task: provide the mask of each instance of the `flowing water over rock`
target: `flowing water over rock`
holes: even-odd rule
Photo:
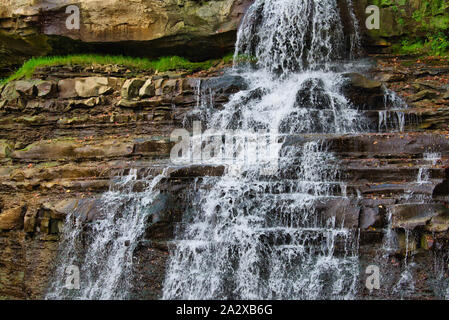
[[[293,1],[256,1],[245,18],[239,33],[236,55],[244,54],[257,58],[257,70],[238,71],[248,84],[248,89],[238,93],[218,112],[206,107],[207,127],[219,130],[235,129],[246,130],[254,129],[275,130],[280,133],[279,138],[284,144],[278,155],[279,165],[276,173],[269,176],[261,175],[259,166],[242,167],[237,174],[229,172],[222,177],[204,184],[212,187],[199,188],[197,195],[198,202],[183,222],[174,243],[164,285],[164,299],[340,299],[355,297],[359,270],[357,253],[358,235],[348,228],[342,212],[322,209],[332,201],[337,204],[345,201],[344,188],[340,182],[335,158],[318,139],[291,146],[288,141],[299,134],[359,132],[363,127],[363,116],[354,109],[342,93],[344,66],[335,63],[351,54],[342,47],[344,36],[336,1]]]
[[[189,192],[182,221],[178,223],[174,240],[169,245],[169,255],[162,292],[162,299],[352,299],[360,297],[362,267],[360,253],[359,201],[365,200],[364,185],[349,186],[340,167],[341,159],[332,150],[332,141],[373,132],[402,132],[406,130],[407,117],[404,111],[407,107],[394,93],[374,83],[369,90],[380,90],[380,103],[371,109],[379,122],[371,123],[362,107],[352,102],[345,90],[349,74],[365,71],[365,64],[355,59],[360,51],[360,36],[350,0],[346,2],[353,32],[346,35],[337,0],[256,0],[247,13],[239,30],[235,57],[253,61],[247,65],[236,67],[225,75],[240,80],[239,90],[223,105],[217,107],[210,82],[197,82],[198,106],[183,122],[188,128],[193,120],[202,120],[192,126],[207,128],[209,133],[192,137],[192,141],[213,138],[221,143],[229,130],[234,133],[235,147],[222,158],[193,154],[193,165],[225,165],[224,175],[198,177]],[[87,220],[75,211],[67,217],[63,238],[59,267],[47,298],[110,299],[131,299],[133,254],[145,232],[153,201],[159,195],[158,184],[167,173],[146,179],[146,188],[139,190],[137,172],[133,171],[111,184],[111,189],[98,200],[100,209],[96,219]],[[414,288],[414,265],[408,254],[413,233],[407,230],[398,235],[393,228],[393,211],[387,211],[387,228],[382,232],[383,244],[379,257],[380,263],[390,264],[390,255],[396,255],[400,241],[406,241],[404,267],[392,282],[390,293],[398,297],[406,297]],[[81,265],[81,290],[64,290],[66,268],[72,265]],[[413,186],[420,186],[432,183],[429,168],[439,156],[429,153],[423,161]],[[268,155],[252,145],[252,139],[268,134],[275,137]],[[411,189],[403,192],[398,199],[425,204],[429,199]],[[442,279],[447,256],[441,255],[435,268]],[[221,155],[223,150],[219,147],[210,152]],[[379,142],[368,140],[370,144],[375,145]],[[441,296],[448,294],[442,289]]]
[[[60,249],[62,253],[58,267],[55,273],[54,281],[47,295],[46,299],[128,299],[132,280],[133,253],[146,227],[148,218],[151,213],[151,205],[159,192],[155,187],[164,176],[164,172],[157,176],[140,192],[135,191],[136,186],[139,182],[137,172],[134,168],[128,175],[117,179],[111,183],[110,191],[104,194],[97,201],[98,215],[86,225],[86,217],[75,210],[67,216],[63,234],[63,242]],[[70,290],[66,287],[67,269],[72,266],[80,267],[80,278],[79,290]]]

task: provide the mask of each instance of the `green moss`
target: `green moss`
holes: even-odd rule
[[[403,39],[401,43],[393,46],[393,52],[399,54],[425,55],[440,56],[449,56],[449,38],[443,33],[441,32],[436,34],[416,39]]]
[[[79,65],[88,66],[94,64],[105,65],[109,64],[123,66],[131,69],[140,70],[149,70],[163,72],[173,70],[185,70],[189,71],[206,70],[217,64],[221,61],[225,63],[230,63],[233,58],[233,54],[228,54],[220,60],[210,60],[202,62],[192,62],[179,56],[163,57],[156,60],[151,60],[144,58],[136,58],[120,56],[83,55],[56,56],[52,57],[39,57],[33,58],[24,63],[23,66],[8,78],[3,80],[0,84],[4,84],[14,80],[25,78],[31,78],[36,68],[63,65]]]

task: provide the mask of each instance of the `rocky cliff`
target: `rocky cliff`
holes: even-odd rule
[[[181,127],[190,111],[196,107],[199,89],[211,94],[217,107],[228,100],[229,95],[245,87],[240,78],[223,75],[218,70],[210,74],[169,73],[156,75],[147,73],[130,74],[116,66],[92,68],[59,66],[37,70],[33,79],[14,81],[1,88],[2,95],[0,124],[1,158],[0,186],[1,198],[0,229],[0,295],[4,298],[30,299],[41,298],[48,283],[58,246],[58,239],[66,214],[74,209],[88,221],[94,220],[99,211],[97,197],[108,188],[112,177],[126,174],[130,168],[138,168],[140,177],[155,175],[165,166],[173,167],[160,186],[166,199],[154,223],[150,223],[146,235],[149,241],[136,254],[143,262],[150,252],[152,264],[136,264],[138,274],[143,277],[145,286],[136,292],[136,297],[159,298],[167,251],[166,241],[172,239],[175,222],[180,220],[183,212],[189,204],[185,195],[195,178],[222,174],[223,167],[180,167],[170,165],[169,154],[173,143],[168,139],[172,130]],[[404,240],[397,257],[406,252],[416,255],[423,278],[430,277],[426,268],[433,251],[448,245],[449,212],[445,205],[448,195],[448,163],[449,135],[447,124],[449,102],[448,89],[449,69],[444,62],[432,60],[417,65],[415,60],[380,59],[372,71],[371,80],[357,74],[349,74],[346,96],[363,110],[373,131],[403,126],[404,132],[390,133],[370,133],[344,136],[332,135],[323,136],[324,140],[341,160],[343,180],[346,186],[347,203],[326,204],[323,208],[344,221],[347,228],[361,228],[361,255],[368,263],[382,244],[383,229],[388,228],[387,212],[393,212],[393,227],[401,237],[405,237],[404,229],[413,232],[406,245]],[[411,104],[409,109],[385,112],[382,84],[401,94]],[[422,297],[432,296],[424,279],[418,294]],[[433,201],[417,205],[412,202],[420,197],[430,197]],[[428,153],[439,153],[439,158],[432,162],[425,159]],[[422,166],[427,166],[427,180],[420,179]],[[288,142],[295,144],[305,143],[302,138]],[[408,191],[411,199],[402,198]]]
[[[84,0],[71,1],[33,0],[25,1],[1,0],[0,5],[0,51],[1,59],[0,69],[10,70],[32,56],[91,52],[152,57],[166,55],[178,55],[200,60],[218,56],[233,50],[236,31],[243,14],[253,0],[218,0],[209,1],[187,0],[154,1]],[[80,11],[80,29],[70,29],[66,28],[66,21],[70,15],[65,12],[68,5],[76,5]]]
[[[84,0],[66,0],[62,1],[44,0],[1,0],[0,5],[0,73],[8,74],[30,57],[38,55],[52,55],[89,52],[151,57],[173,55],[178,55],[200,60],[216,57],[233,50],[238,26],[246,10],[254,0],[213,0],[209,1],[187,0],[154,1]],[[367,50],[373,52],[398,50],[403,46],[434,40],[434,46],[438,47],[441,43],[439,33],[447,34],[449,26],[449,6],[447,0],[431,1],[420,0],[406,1],[352,0]],[[366,7],[373,4],[380,7],[380,30],[366,30],[365,21],[368,16],[365,12]],[[69,5],[76,5],[80,11],[80,29],[67,29],[66,22],[71,15],[65,11]],[[340,9],[347,20],[347,7],[350,2],[346,0],[339,0]]]
[[[127,174],[131,168],[137,168],[139,177],[150,177],[159,173],[162,167],[170,166],[169,155],[173,143],[168,139],[172,130],[182,127],[201,95],[208,95],[217,109],[245,85],[239,77],[231,77],[221,69],[198,73],[183,71],[160,73],[130,70],[116,65],[100,66],[57,66],[37,69],[32,78],[14,81],[0,87],[0,298],[34,299],[43,297],[54,268],[60,234],[67,212],[76,211],[87,223],[98,218],[98,196],[107,190],[113,177]],[[321,209],[343,221],[348,228],[360,230],[360,253],[363,266],[370,264],[381,247],[386,229],[397,232],[400,244],[398,251],[392,253],[389,268],[392,274],[399,273],[404,254],[415,256],[417,287],[414,298],[435,298],[432,266],[436,258],[446,261],[449,235],[449,169],[449,68],[447,59],[417,59],[373,56],[374,65],[368,75],[348,74],[345,92],[348,99],[367,116],[370,133],[347,135],[323,135],[322,139],[341,161],[342,179],[347,188],[334,191],[347,199],[337,203],[324,203]],[[80,31],[67,33],[60,26],[65,16],[65,8],[71,1],[3,1],[0,5],[0,39],[2,60],[7,68],[33,55],[91,50],[142,55],[185,53],[199,59],[226,51],[233,47],[236,27],[249,1],[134,1],[130,3],[121,1],[80,1],[82,23]],[[136,273],[140,277],[133,294],[139,298],[159,298],[167,255],[167,242],[173,238],[173,230],[189,203],[187,195],[195,180],[205,176],[222,175],[223,167],[172,167],[158,187],[163,191],[156,218],[148,223],[146,239],[136,252]],[[402,37],[422,31],[395,25],[391,32],[379,33],[365,31],[365,41],[372,50],[385,49]],[[400,2],[397,12],[393,1],[379,3],[384,14],[411,14],[414,8],[421,8],[427,1]],[[409,107],[387,112],[384,97],[384,86],[396,92],[408,103]],[[364,16],[365,1],[354,1],[359,17]],[[387,299],[391,294],[386,286],[376,294]],[[292,139],[287,143],[302,144],[304,139]],[[360,293],[369,295],[361,282]]]

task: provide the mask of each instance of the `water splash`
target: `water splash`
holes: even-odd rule
[[[431,182],[430,181],[430,168],[437,165],[438,161],[442,158],[440,153],[424,153],[424,166],[420,167],[419,170],[417,179],[417,183],[420,185]]]

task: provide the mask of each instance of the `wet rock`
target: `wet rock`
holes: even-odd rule
[[[392,228],[401,228],[411,230],[419,226],[425,226],[433,218],[440,215],[446,216],[449,212],[449,210],[441,204],[403,204],[399,205],[392,206]]]
[[[433,246],[435,242],[435,240],[431,235],[427,234],[423,234],[420,241],[420,247],[423,249],[428,250],[432,249]]]
[[[170,168],[169,172],[170,178],[178,178],[182,177],[191,178],[207,176],[222,176],[224,172],[225,168],[224,166],[217,166],[197,165],[190,165],[192,166],[187,166],[179,168]]]
[[[243,77],[239,76],[224,75],[224,76],[206,79],[201,83],[201,89],[207,91],[209,90],[217,95],[222,94],[230,94],[238,92],[242,90],[246,90],[248,87]]]
[[[374,228],[378,228],[382,227],[382,221],[383,217],[379,214],[379,209],[377,208],[363,207],[361,211],[360,218],[360,228],[363,229]]]
[[[444,213],[438,216],[432,217],[429,224],[425,227],[426,230],[432,232],[444,232],[448,230],[449,230],[449,210]]]
[[[418,243],[415,237],[412,233],[400,232],[397,237],[399,249],[400,254],[404,255],[408,253],[412,253],[417,250],[418,244]]]
[[[382,83],[377,81],[371,80],[360,74],[356,73],[348,73],[344,75],[345,83],[343,87],[343,92],[347,99],[353,104],[357,107],[368,109],[381,109],[385,108],[384,95]]]
[[[324,82],[320,79],[310,79],[305,82],[302,87],[298,92],[296,96],[296,101],[295,106],[303,108],[311,108],[324,109],[329,108],[329,105],[331,105],[331,98],[326,92],[324,88]]]
[[[359,222],[360,208],[357,203],[357,201],[353,201],[349,199],[342,198],[340,199],[332,200],[326,203],[326,209],[324,215],[325,219],[335,218],[335,226],[339,227],[343,226],[350,229],[358,228]]]
[[[175,200],[172,195],[166,194],[159,194],[154,200],[149,213],[150,220],[145,232],[145,239],[158,240],[169,240],[173,237],[174,233],[174,227],[173,223],[175,219],[176,214],[180,214],[176,209],[177,205]]]

